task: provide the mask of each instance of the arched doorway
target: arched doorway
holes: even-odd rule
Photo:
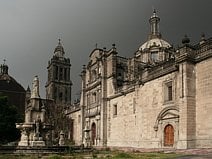
[[[92,123],[91,130],[91,137],[92,145],[95,145],[96,133],[96,124],[94,123]]]
[[[164,146],[173,146],[174,144],[174,129],[172,125],[169,124],[165,126],[167,127],[164,128]]]

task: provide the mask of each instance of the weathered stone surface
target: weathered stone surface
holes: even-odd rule
[[[147,148],[175,148],[179,149],[198,148],[212,148],[212,81],[212,38],[205,40],[202,44],[190,45],[188,41],[175,51],[168,43],[161,39],[161,34],[156,27],[151,33],[147,42],[136,52],[134,57],[128,59],[117,55],[116,49],[114,46],[109,50],[96,48],[91,54],[89,64],[82,70],[82,91],[80,104],[80,108],[68,114],[74,121],[78,121],[78,115],[81,114],[81,122],[75,122],[73,131],[75,141],[83,143],[87,145],[97,146]],[[155,14],[150,19],[150,25],[157,23],[151,27],[158,26],[158,21],[152,20],[158,18]]]

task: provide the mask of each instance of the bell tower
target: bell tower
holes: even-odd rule
[[[72,82],[70,79],[70,69],[71,65],[70,63],[70,59],[65,57],[65,54],[64,49],[61,43],[61,41],[59,38],[58,44],[55,49],[54,52],[53,56],[49,62],[48,63],[48,68],[47,66],[48,72],[48,78],[45,88],[46,86],[46,98],[49,99],[53,99],[57,105],[66,105],[71,103],[71,94]]]

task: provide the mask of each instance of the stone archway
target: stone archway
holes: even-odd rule
[[[95,145],[96,135],[96,124],[94,123],[92,123],[91,130],[91,139],[92,145]]]
[[[174,129],[172,125],[170,124],[169,124],[165,126],[164,131],[164,146],[173,146],[174,144]]]

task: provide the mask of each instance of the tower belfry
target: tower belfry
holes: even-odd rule
[[[54,100],[56,104],[63,105],[70,104],[71,102],[71,92],[72,82],[70,79],[70,69],[71,65],[70,63],[70,59],[65,57],[65,52],[60,39],[58,40],[58,44],[54,50],[54,52],[53,56],[49,62],[48,65],[47,70],[48,68],[48,78],[46,86],[46,98],[48,99],[52,99]]]

